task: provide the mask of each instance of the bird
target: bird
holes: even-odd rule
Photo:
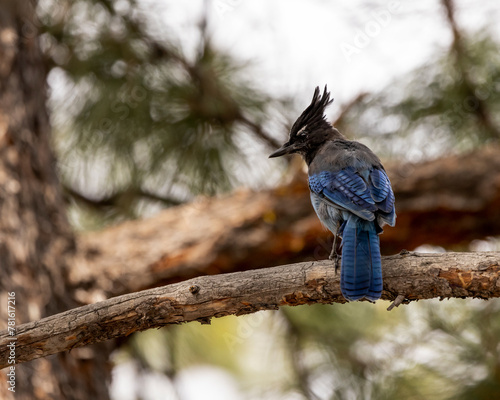
[[[379,158],[364,144],[347,138],[326,119],[325,108],[333,102],[325,84],[323,94],[317,86],[310,104],[295,121],[289,132],[289,140],[268,157],[272,158],[296,153],[302,156],[308,167],[308,181],[312,206],[322,224],[333,233],[334,239],[330,259],[335,261],[335,272],[338,268],[337,237],[341,240],[341,267],[340,286],[342,295],[347,301],[366,300],[373,302],[381,298],[383,283],[379,236],[383,231],[383,225],[394,226],[396,221],[395,198],[389,178]]]

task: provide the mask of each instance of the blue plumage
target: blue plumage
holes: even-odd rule
[[[340,132],[332,127],[324,118],[324,109],[330,102],[326,86],[323,96],[319,96],[319,88],[316,88],[311,104],[296,121],[290,132],[290,140],[274,153],[271,157],[297,152],[303,156],[309,166],[309,186],[311,193],[311,202],[320,220],[335,236],[335,240],[342,237],[341,288],[343,296],[348,300],[368,299],[373,302],[381,297],[383,283],[379,239],[383,224],[394,226],[396,217],[395,210],[395,199],[389,179],[378,157],[367,147],[360,143],[346,139]],[[336,255],[335,241],[331,256]]]
[[[359,218],[355,216],[351,216],[348,220],[343,232],[342,247],[343,254],[341,268],[341,289],[345,298],[349,300],[357,300],[364,297],[374,301],[381,297],[382,285],[382,276],[379,245],[378,244],[378,237],[372,224],[362,228]]]
[[[313,201],[313,206],[322,223],[335,234],[342,237],[341,288],[344,297],[349,300],[356,300],[364,298],[374,301],[380,298],[382,290],[382,269],[378,234],[382,231],[381,227],[385,222],[394,225],[395,220],[394,197],[390,183],[385,171],[375,167],[367,168],[353,157],[352,162],[353,166],[337,170],[334,163],[321,166],[331,170],[310,174],[309,180]],[[362,158],[362,153],[357,155]],[[320,159],[323,164],[324,160]]]

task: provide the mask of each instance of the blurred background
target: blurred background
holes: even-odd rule
[[[87,241],[100,240],[100,232],[125,221],[192,210],[200,220],[200,226],[215,225],[226,246],[217,241],[207,250],[223,255],[224,261],[195,272],[153,276],[140,287],[125,286],[112,294],[178,281],[199,274],[224,272],[325,258],[332,239],[320,226],[309,203],[303,162],[297,158],[268,160],[268,154],[286,140],[292,122],[309,103],[315,86],[327,85],[335,100],[327,115],[343,133],[370,146],[383,160],[395,188],[398,217],[396,229],[388,228],[381,239],[384,255],[405,249],[430,252],[500,250],[500,112],[500,4],[467,0],[428,0],[417,2],[355,0],[350,2],[263,0],[160,1],[156,0],[40,0],[37,12],[41,30],[40,42],[47,61],[52,138],[71,223]],[[214,320],[210,326],[193,323],[135,334],[117,343],[112,355],[111,397],[116,400],[190,399],[500,399],[500,301],[467,300],[421,301],[387,312],[388,302],[305,306]],[[230,240],[237,226],[225,226],[211,210],[220,199],[243,204],[228,213],[257,213],[266,224],[282,222],[281,231],[259,229],[255,246]],[[188,243],[194,226],[180,218],[172,227],[172,241]],[[280,210],[280,205],[300,198],[293,210]],[[255,204],[268,202],[280,200],[255,212]],[[190,247],[173,248],[183,255]]]

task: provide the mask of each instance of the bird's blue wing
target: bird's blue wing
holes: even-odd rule
[[[371,221],[375,219],[375,214],[378,210],[383,216],[384,221],[388,222],[394,220],[394,195],[388,178],[385,171],[375,168],[369,171],[368,179],[364,180],[357,170],[351,167],[336,171],[325,171],[309,176],[309,184],[311,191],[323,197],[328,202],[337,207],[351,212],[366,220]]]
[[[328,202],[337,207],[351,212],[366,220],[374,220],[374,211],[377,211],[377,207],[371,195],[367,184],[353,168],[347,168],[336,171],[325,171],[309,176],[309,184],[311,191],[321,196]]]
[[[373,187],[371,194],[373,198],[376,202],[380,202],[387,198],[387,196],[391,188],[389,180],[385,172],[379,169],[373,169],[370,173],[370,181]]]
[[[383,221],[391,226],[395,226],[395,198],[390,181],[385,171],[374,168],[370,174],[370,180],[372,187],[371,193],[379,209],[379,216]]]

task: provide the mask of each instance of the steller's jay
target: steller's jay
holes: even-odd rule
[[[303,112],[292,126],[288,142],[269,156],[276,157],[297,152],[304,158],[308,166],[308,173],[311,202],[320,220],[335,236],[330,259],[335,259],[335,267],[337,268],[336,240],[340,236],[342,249],[341,266],[341,290],[344,297],[351,301],[365,298],[373,302],[381,297],[382,289],[382,276],[381,259],[378,234],[382,233],[383,224],[395,225],[395,199],[389,179],[378,157],[366,146],[358,142],[349,140],[325,120],[324,110],[332,101],[326,86],[321,97],[319,87],[316,87],[311,103]]]

